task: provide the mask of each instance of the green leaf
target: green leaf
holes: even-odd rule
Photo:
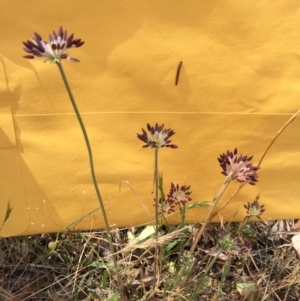
[[[201,275],[198,279],[198,280],[200,284],[200,290],[205,290],[209,287],[211,283],[211,279],[210,277],[205,275]]]
[[[90,267],[98,268],[102,268],[107,269],[107,265],[102,261],[96,261],[98,262],[94,262],[90,264]]]
[[[118,301],[120,297],[121,296],[117,293],[114,293],[110,295],[106,300],[107,301]]]
[[[105,290],[106,289],[108,284],[108,279],[109,273],[107,270],[105,271],[104,272],[102,280],[102,286]]]
[[[187,206],[186,205],[186,210],[192,209],[195,208],[209,205],[210,204],[206,201],[201,201],[194,203]]]
[[[10,216],[10,215],[12,211],[12,207],[10,206],[10,202],[8,202],[7,205],[5,218],[3,224],[7,221]]]
[[[155,233],[155,227],[153,226],[147,226],[147,227],[143,229],[141,233],[136,237],[130,241],[129,245],[134,245],[140,243],[141,243],[147,239],[147,238]]]
[[[108,270],[115,270],[115,269],[114,265],[110,264],[106,264],[105,262],[101,261],[97,262],[94,262],[89,265],[89,267],[98,268],[102,268]],[[123,266],[119,265],[118,268],[119,271],[123,270],[124,268]]]
[[[258,300],[255,298],[259,295],[258,294],[257,288],[255,283],[251,282],[247,283],[237,283],[236,286],[237,290],[241,295],[249,300],[253,301]]]
[[[168,245],[164,248],[164,252],[167,253],[182,240],[177,240],[179,239],[175,240]]]

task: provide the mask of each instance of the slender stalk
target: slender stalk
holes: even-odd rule
[[[182,204],[179,204],[179,208],[181,220],[181,224],[180,228],[184,228],[185,224],[185,216],[186,208],[185,204],[181,205]],[[185,244],[186,244],[184,240],[184,235],[180,235],[180,254],[183,255]]]
[[[291,123],[298,117],[300,113],[300,108],[279,130],[272,140],[271,141],[262,155],[259,161],[258,166],[259,168],[265,156],[271,147],[275,142],[281,134],[287,127],[290,123]]]
[[[226,179],[217,195],[215,196],[212,204],[206,216],[206,218],[200,230],[197,234],[196,238],[194,241],[190,250],[191,253],[193,253],[204,231],[208,223],[209,223],[214,210],[223,194],[228,186],[230,182],[232,177],[232,173],[229,173],[229,174]]]
[[[155,148],[155,213],[156,227],[155,232],[156,240],[158,237],[158,232],[159,220],[158,216],[159,202],[159,180],[158,163],[158,148]]]
[[[229,271],[230,266],[231,262],[229,255],[228,258],[225,262],[223,267],[222,272],[221,278],[218,285],[217,293],[217,297],[219,300],[222,293],[222,288],[224,284],[224,282]]]
[[[239,226],[238,230],[237,231],[238,236],[241,242],[244,243],[244,238],[243,240],[241,233],[242,235],[242,230],[248,222],[249,222],[250,218],[249,216],[246,216]]]
[[[185,204],[181,205],[180,203],[179,206],[181,218],[181,227],[182,229],[185,225],[185,216],[186,208]]]
[[[246,216],[242,222],[240,224],[237,232],[240,233],[246,224],[249,222],[250,218],[249,216]]]
[[[238,192],[248,183],[244,182],[240,184],[238,188],[229,198],[219,209],[219,210],[214,213],[213,213],[211,218],[213,218],[219,213],[217,212],[221,212],[228,204],[238,193]]]
[[[119,277],[118,268],[114,247],[113,245],[111,233],[105,208],[98,186],[96,177],[94,167],[92,152],[91,147],[85,126],[80,114],[69,84],[63,68],[61,63],[55,63],[58,67],[60,72],[67,91],[78,120],[83,134],[88,152],[91,174],[94,186],[103,216],[106,230],[108,235],[108,239],[113,261],[117,279],[118,286],[121,296],[123,293],[120,276]]]
[[[157,242],[158,236],[159,218],[158,214],[159,200],[159,180],[158,161],[158,148],[155,148],[155,194],[155,224],[156,222],[155,229],[155,238]],[[154,266],[153,288],[154,291],[155,289],[157,272],[158,258],[158,246],[156,243],[155,247]]]
[[[210,263],[206,268],[204,274],[200,277],[202,277],[199,281],[193,294],[191,299],[194,300],[196,300],[196,298],[200,290],[203,286],[205,281],[205,278],[211,269],[213,265],[218,258],[222,251],[222,248],[220,248],[217,253],[211,261]]]

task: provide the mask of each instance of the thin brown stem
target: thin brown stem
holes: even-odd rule
[[[260,166],[265,156],[271,147],[275,142],[288,125],[296,119],[300,113],[300,109],[280,128],[280,129],[271,141],[266,149],[263,153],[259,161],[258,166]]]

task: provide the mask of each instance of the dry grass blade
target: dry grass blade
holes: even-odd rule
[[[143,202],[141,198],[134,189],[131,184],[127,181],[122,181],[121,183],[120,181],[119,188],[119,192],[121,192],[121,187],[122,183],[125,183],[132,191],[135,195],[137,199],[140,203],[144,210],[147,214],[149,218],[150,222],[152,222],[152,219],[150,213],[147,208]]]
[[[275,136],[269,144],[268,146],[262,155],[260,160],[259,161],[258,166],[260,166],[265,156],[271,147],[282,133],[287,127],[290,123],[291,123],[298,117],[300,113],[300,108],[285,124],[281,127]]]

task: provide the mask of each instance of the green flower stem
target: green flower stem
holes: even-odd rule
[[[213,265],[218,258],[222,251],[222,248],[220,248],[217,253],[211,261],[210,263],[206,268],[204,274],[200,276],[201,278],[196,287],[192,296],[192,300],[195,300],[201,288],[203,288],[206,278],[207,275],[211,269]]]
[[[84,137],[88,152],[90,165],[91,174],[94,186],[103,216],[106,230],[108,234],[108,238],[110,249],[112,256],[118,284],[120,293],[122,294],[122,289],[120,277],[118,271],[117,261],[113,244],[112,239],[111,233],[108,221],[104,204],[99,190],[95,173],[93,159],[92,152],[89,140],[84,124],[77,106],[73,95],[67,79],[61,63],[55,63],[58,67],[69,96],[78,120]]]
[[[242,222],[240,224],[238,229],[238,233],[240,233],[246,224],[249,222],[250,218],[249,216],[246,216]]]
[[[180,228],[184,228],[185,224],[185,216],[186,208],[185,204],[181,205],[182,204],[179,204],[179,208],[181,220],[181,224]],[[182,256],[184,251],[185,241],[183,239],[184,235],[180,235],[180,253]]]
[[[155,196],[155,238],[157,241],[158,237],[159,218],[158,214],[159,200],[159,180],[158,161],[158,152],[159,148],[156,147],[155,150]],[[154,268],[153,289],[155,290],[156,280],[157,269],[158,257],[158,247],[159,246],[155,245],[155,249]]]
[[[158,217],[159,197],[159,179],[158,162],[158,148],[155,148],[155,210],[156,224],[155,235],[157,240],[158,234],[159,219]]]
[[[181,205],[179,204],[180,213],[181,217],[181,227],[182,229],[185,225],[185,218],[186,208],[185,204]]]
[[[208,212],[205,220],[200,230],[197,234],[196,238],[194,241],[190,250],[191,253],[193,253],[208,223],[209,223],[214,210],[216,207],[223,194],[227,188],[232,178],[232,173],[229,173],[229,174],[226,179],[217,195],[215,196],[212,204]]]

